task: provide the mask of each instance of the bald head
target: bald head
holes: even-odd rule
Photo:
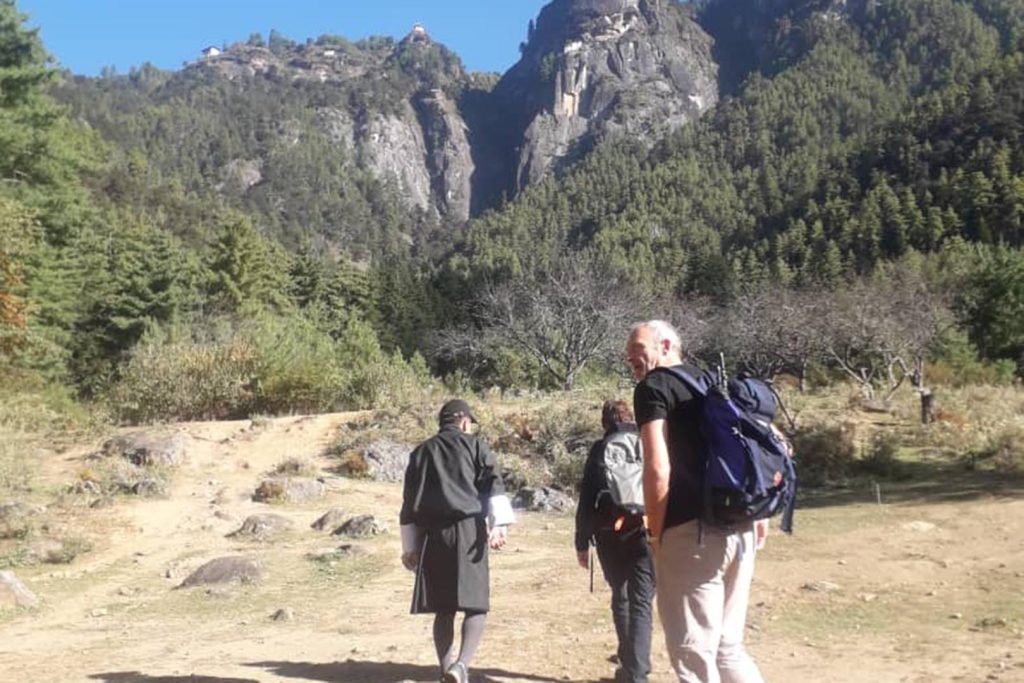
[[[652,369],[680,364],[682,351],[679,333],[671,324],[661,320],[652,320],[635,325],[631,331],[626,346],[626,358],[635,378],[641,381]]]

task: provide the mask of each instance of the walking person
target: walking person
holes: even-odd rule
[[[611,590],[611,609],[618,642],[616,680],[625,683],[646,683],[651,669],[652,605],[654,594],[654,571],[644,523],[642,482],[643,464],[638,432],[632,410],[624,400],[608,400],[602,407],[603,438],[593,444],[584,467],[576,516],[575,543],[578,562],[584,569],[590,569],[589,544],[595,543],[603,575]]]
[[[635,378],[634,407],[644,453],[644,493],[655,566],[657,603],[670,659],[679,681],[686,683],[764,683],[760,672],[742,644],[757,544],[762,541],[768,527],[765,522],[749,522],[728,531],[698,523],[703,507],[701,482],[705,444],[700,431],[701,403],[679,377],[664,369],[679,366],[694,376],[700,370],[683,364],[679,333],[665,321],[651,321],[634,326],[626,344],[626,357]]]
[[[498,550],[506,544],[507,526],[515,521],[494,456],[487,444],[472,432],[477,421],[466,401],[453,400],[444,404],[439,413],[439,432],[422,443],[411,453],[405,474],[403,502],[400,517],[404,566],[416,573],[411,610],[413,614],[434,613],[433,636],[443,683],[466,683],[470,664],[482,639],[489,605],[489,549]],[[455,620],[457,612],[464,612],[459,647],[455,646]]]

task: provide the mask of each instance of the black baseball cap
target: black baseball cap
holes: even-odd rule
[[[480,423],[472,412],[468,403],[460,399],[454,399],[445,403],[440,410],[439,415],[439,422],[443,423],[453,418],[469,417],[475,423]]]

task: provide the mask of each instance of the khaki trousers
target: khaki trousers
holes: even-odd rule
[[[670,659],[680,682],[687,683],[764,683],[756,665],[744,648],[743,637],[756,551],[753,527],[740,532],[723,532],[705,526],[703,547],[698,543],[699,525],[694,521],[665,530],[655,557],[657,603]]]

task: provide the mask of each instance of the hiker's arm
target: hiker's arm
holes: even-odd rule
[[[402,543],[402,554],[401,558],[404,568],[414,572],[419,562],[423,539],[423,531],[414,524],[405,524],[400,527]]]
[[[423,531],[417,526],[415,511],[418,492],[416,483],[418,479],[416,466],[417,458],[417,450],[410,455],[406,469],[403,488],[403,503],[400,511],[399,520],[402,544],[401,564],[411,571],[415,570],[418,564],[424,536]]]
[[[515,523],[515,516],[509,499],[494,455],[487,444],[481,440],[478,441],[477,464],[478,469],[477,484],[487,515],[489,534],[489,542],[492,549],[499,549],[506,544],[507,526]]]
[[[756,520],[754,524],[755,540],[755,546],[756,550],[762,550],[765,546],[769,528],[769,519]]]
[[[643,482],[646,514],[648,518],[648,526],[652,539],[660,539],[664,523],[667,506],[671,468],[667,440],[667,420],[659,419],[642,424],[641,437],[644,455],[644,471]]]
[[[586,553],[593,533],[593,519],[597,494],[598,470],[597,464],[600,454],[597,450],[603,446],[603,441],[592,446],[585,463],[575,518],[575,547],[579,558],[581,553]]]

